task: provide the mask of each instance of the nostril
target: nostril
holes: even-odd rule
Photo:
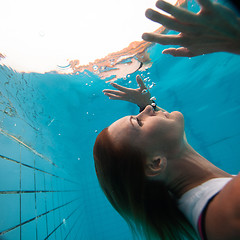
[[[153,106],[149,105],[147,105],[144,111],[146,113],[151,115],[155,115],[155,110],[154,112]]]

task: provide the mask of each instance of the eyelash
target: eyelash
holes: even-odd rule
[[[135,117],[134,118],[137,122],[140,127],[144,125],[143,124],[141,120],[139,118]]]

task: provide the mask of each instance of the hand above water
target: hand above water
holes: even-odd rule
[[[138,76],[137,75],[136,80],[139,86],[139,88],[135,89],[127,88],[119,85],[115,83],[111,83],[112,86],[118,90],[113,90],[107,89],[103,90],[104,94],[110,98],[108,99],[117,100],[121,100],[131,102],[138,105],[139,107],[143,108],[152,103],[151,99],[150,101],[151,95],[140,76]]]
[[[196,14],[180,7],[174,6],[164,1],[160,0],[156,3],[157,7],[165,12],[170,14],[170,16],[165,15],[149,8],[146,12],[146,16],[151,20],[159,23],[167,28],[181,33],[177,35],[169,35],[153,33],[144,33],[142,37],[146,41],[158,43],[164,45],[178,45],[182,47],[178,48],[170,48],[163,50],[163,54],[170,54],[174,56],[191,57],[216,52],[228,52],[240,54],[240,20],[232,10],[218,3],[213,3],[209,0],[198,0],[201,10]]]

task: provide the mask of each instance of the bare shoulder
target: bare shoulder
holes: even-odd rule
[[[224,239],[233,240],[240,239],[240,173],[230,181],[213,200],[209,205],[206,214],[205,224],[206,230],[207,235],[209,240],[226,240]]]

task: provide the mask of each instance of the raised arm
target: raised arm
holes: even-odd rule
[[[150,33],[144,33],[142,37],[146,41],[158,43],[164,45],[175,45],[182,46],[179,48],[168,48],[163,51],[164,54],[170,54],[174,56],[191,57],[216,52],[228,52],[240,54],[240,20],[236,14],[230,9],[218,3],[213,3],[209,0],[198,0],[201,10],[196,14],[180,7],[174,6],[164,1],[160,0],[156,2],[157,7],[170,15],[168,16],[148,8],[145,15],[151,20],[159,23],[169,29],[179,32],[179,35],[170,35]]]
[[[139,88],[135,89],[127,88],[119,85],[115,83],[111,83],[112,86],[118,90],[114,90],[108,89],[103,90],[104,94],[110,98],[108,99],[117,100],[121,100],[131,102],[138,105],[140,109],[144,109],[147,105],[154,105],[154,101],[152,100],[151,95],[149,91],[145,85],[141,77],[139,75],[135,78],[139,86]],[[160,110],[162,111],[166,111],[158,106],[154,106],[156,111]]]

